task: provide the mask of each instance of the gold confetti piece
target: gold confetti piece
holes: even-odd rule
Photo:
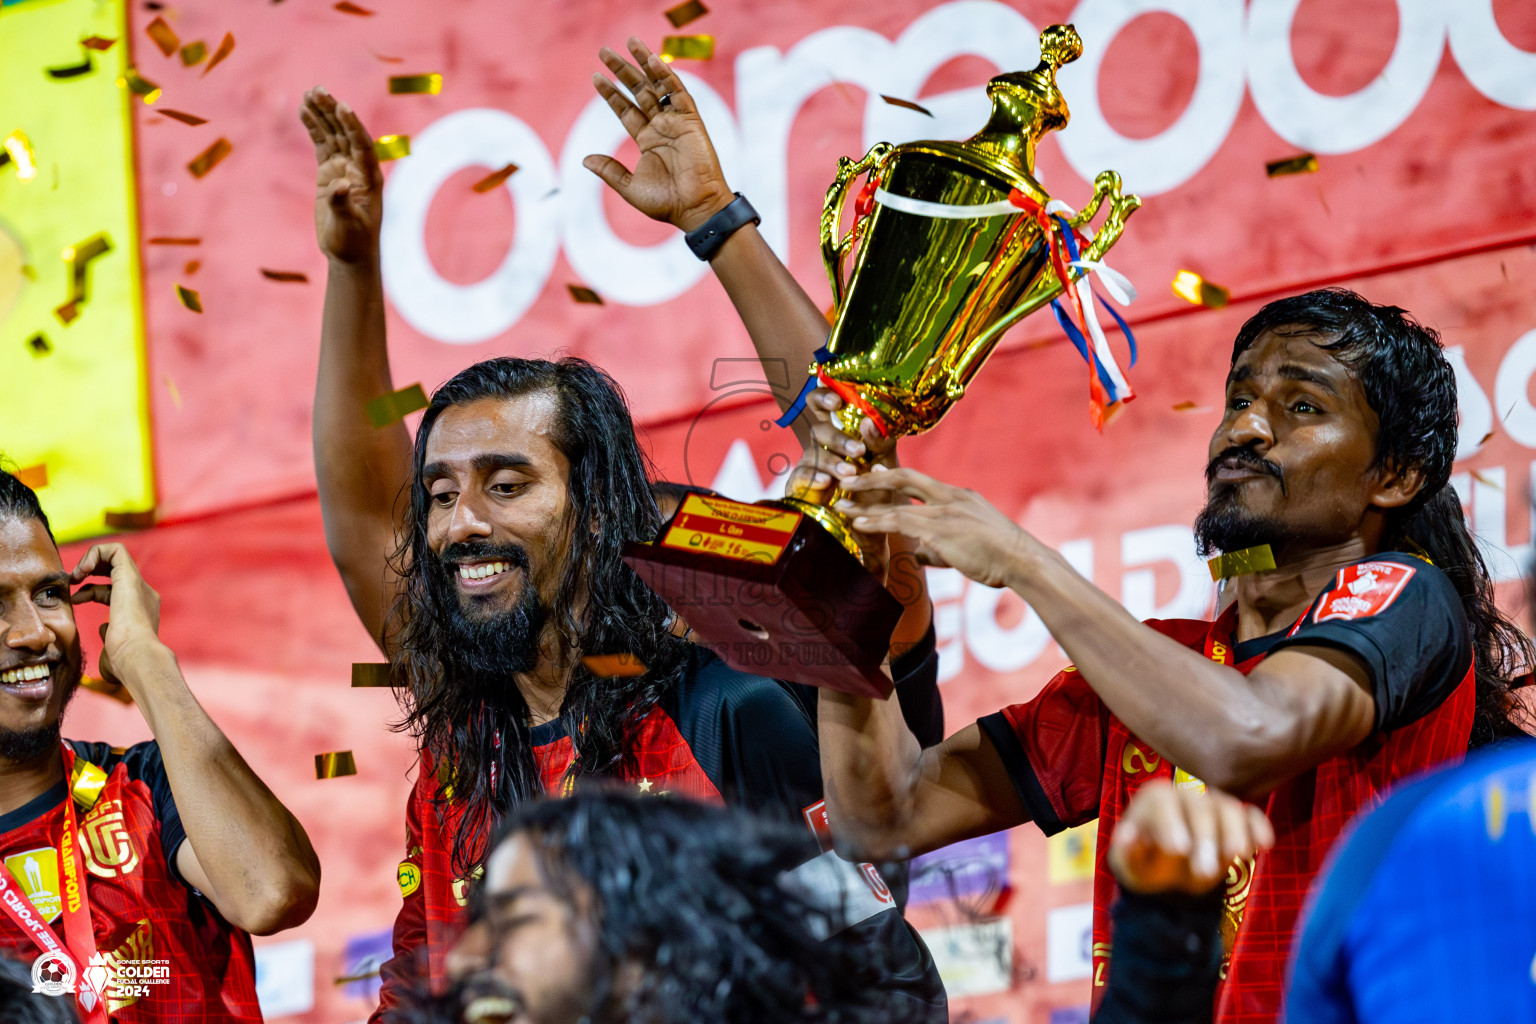
[[[576,303],[603,305],[603,299],[593,290],[584,286],[568,284],[568,290],[571,296]]]
[[[1176,412],[1192,411],[1200,407],[1193,401],[1181,401],[1173,406],[1172,410]]]
[[[70,268],[70,291],[67,301],[53,312],[60,322],[67,326],[80,316],[82,304],[89,298],[89,263],[112,249],[110,240],[104,232],[98,234],[63,250],[60,256]]]
[[[36,175],[36,164],[34,151],[30,140],[22,130],[18,129],[13,131],[4,139],[3,148],[10,162],[15,163],[18,180],[25,182],[32,180]]]
[[[52,350],[52,346],[44,334],[40,332],[30,337],[27,343],[29,348],[35,356],[41,356],[49,354]]]
[[[184,266],[184,276],[192,276],[199,270],[201,264],[199,260],[190,260]]]
[[[12,475],[19,481],[35,491],[48,486],[49,478],[46,464],[38,464],[19,469]]]
[[[372,16],[374,11],[357,5],[346,0],[334,4],[334,9],[340,12],[360,16]]]
[[[1318,171],[1319,165],[1317,157],[1311,153],[1303,153],[1294,156],[1266,163],[1265,167],[1267,176],[1271,178],[1306,173],[1314,173]]]
[[[381,972],[379,967],[377,966],[361,973],[339,976],[333,979],[333,984],[337,986],[350,983],[364,981],[380,976]]]
[[[410,155],[410,140],[408,135],[384,135],[375,140],[375,152],[379,160],[384,161],[393,160]]]
[[[1230,297],[1228,289],[1207,281],[1199,274],[1186,270],[1179,270],[1172,283],[1172,291],[1193,304],[1213,309],[1220,309],[1228,304]]]
[[[158,245],[195,246],[201,244],[201,238],[197,237],[183,237],[158,236],[148,239],[147,244]]]
[[[647,667],[633,654],[592,655],[580,657],[580,661],[593,675],[602,678],[630,677],[642,675],[647,672]]]
[[[207,55],[206,45],[200,40],[181,47],[180,57],[184,66],[189,67],[194,66],[201,62]]]
[[[180,409],[183,404],[179,391],[170,375],[166,374],[163,379],[165,385],[169,393],[175,408]]]
[[[193,176],[200,179],[206,175],[232,151],[232,146],[227,139],[221,137],[187,165],[188,169]]]
[[[126,687],[118,683],[110,682],[98,677],[86,675],[81,677],[80,684],[81,688],[113,699],[125,705],[134,705],[134,699]]]
[[[357,771],[353,753],[349,750],[315,755],[316,780],[323,780],[356,775]]]
[[[930,110],[923,106],[914,102],[883,94],[881,94],[881,99],[888,104],[894,106],[915,111],[930,117],[934,116]]]
[[[220,63],[229,56],[235,47],[235,39],[231,33],[226,33],[223,39],[202,73],[203,78]]]
[[[180,111],[164,108],[160,108],[156,112],[172,119],[188,125],[195,126],[207,123],[207,119],[195,115]]]
[[[357,688],[392,687],[394,685],[390,673],[390,665],[386,663],[352,663],[351,686]]]
[[[1504,488],[1501,483],[1479,471],[1474,471],[1471,476],[1477,481],[1497,491],[1502,492]]]
[[[58,80],[72,79],[90,73],[94,67],[90,55],[86,54],[83,62],[77,65],[65,66],[47,69],[48,77]]]
[[[161,17],[157,16],[145,27],[145,32],[155,43],[164,56],[168,57],[175,53],[180,45],[179,39],[174,31]]]
[[[424,74],[390,76],[389,81],[389,93],[394,94],[421,94],[436,95],[440,93],[442,85],[442,75],[438,73],[422,73]]]
[[[54,309],[54,315],[63,325],[68,326],[80,315],[80,304],[78,300],[71,300]]]
[[[404,58],[400,57],[377,54],[370,51],[371,54],[378,60],[385,63],[397,64],[404,63]]]
[[[203,313],[203,309],[198,292],[177,284],[176,289],[177,295],[182,305],[191,311],[199,314]]]
[[[665,36],[662,41],[661,56],[664,61],[669,62],[679,59],[710,60],[713,56],[715,39],[712,35],[682,35],[680,36]]]
[[[155,509],[136,511],[105,511],[103,519],[104,525],[111,529],[125,531],[149,529],[154,526],[156,513]]]
[[[686,1],[666,10],[664,14],[674,28],[680,28],[708,13],[708,9],[698,0],[686,0]]]
[[[1478,445],[1480,447],[1492,439],[1494,435],[1494,431],[1490,431],[1479,440]]]
[[[265,268],[260,268],[260,273],[267,279],[279,282],[300,283],[308,283],[307,275],[301,272],[296,272],[273,270]]]
[[[1208,560],[1208,565],[1213,581],[1219,581],[1233,577],[1261,571],[1273,570],[1276,566],[1270,544],[1262,544],[1257,546],[1222,554]]]
[[[162,90],[155,84],[143,78],[135,67],[129,66],[121,77],[117,79],[117,84],[121,87],[127,88],[133,95],[139,96],[146,105],[152,104],[160,97]]]
[[[394,424],[413,412],[428,407],[429,401],[420,382],[371,400],[366,405],[366,412],[372,425],[378,429]]]
[[[98,51],[104,51],[111,48],[117,40],[115,39],[108,39],[94,35],[81,40],[81,45],[86,48]]]
[[[472,190],[477,193],[486,193],[492,191],[504,183],[513,174],[520,168],[514,162],[508,164],[477,182],[472,186]]]

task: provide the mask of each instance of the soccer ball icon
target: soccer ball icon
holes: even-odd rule
[[[33,991],[53,996],[57,996],[74,991],[75,975],[75,965],[66,957],[56,952],[45,952],[34,961],[31,972],[34,985]]]

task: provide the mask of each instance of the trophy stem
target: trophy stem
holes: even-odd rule
[[[828,506],[846,495],[839,487],[819,492],[808,492],[802,497],[789,497],[766,503],[788,508],[800,512],[815,521],[845,549],[863,563],[863,554],[853,533],[849,520],[843,515]]]

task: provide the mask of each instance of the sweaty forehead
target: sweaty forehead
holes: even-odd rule
[[[442,412],[434,423],[426,445],[426,463],[467,463],[477,455],[492,453],[522,455],[535,465],[564,465],[566,461],[554,442],[559,410],[557,398],[546,390],[509,398],[488,398],[449,407]]]
[[[13,518],[0,516],[0,587],[29,589],[43,578],[64,572],[58,551],[41,522],[34,519]]]
[[[1299,327],[1281,327],[1279,331],[1269,330],[1260,333],[1233,363],[1229,372],[1229,379],[1239,379],[1278,372],[1282,366],[1302,367],[1342,383],[1353,379],[1353,373],[1325,346],[1336,340],[1337,334]]]

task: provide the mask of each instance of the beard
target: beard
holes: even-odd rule
[[[58,746],[61,741],[61,726],[65,711],[78,690],[81,674],[81,668],[78,659],[59,662],[58,672],[60,689],[63,695],[58,713],[51,724],[20,730],[14,730],[0,727],[0,759],[14,763],[36,760]]]
[[[443,624],[438,654],[447,678],[462,686],[479,684],[489,698],[503,686],[513,685],[511,676],[532,670],[538,663],[540,638],[548,613],[531,579],[526,551],[518,545],[458,544],[450,545],[425,569],[434,576],[431,588],[439,622]],[[499,559],[510,563],[524,575],[517,603],[509,609],[494,608],[482,599],[464,597],[457,592],[457,560]]]
[[[1232,552],[1266,544],[1278,547],[1291,537],[1291,531],[1280,517],[1272,513],[1258,513],[1244,506],[1240,482],[1215,486],[1215,474],[1222,465],[1238,465],[1275,476],[1280,482],[1281,490],[1286,493],[1282,467],[1245,448],[1229,448],[1211,461],[1206,470],[1208,500],[1196,517],[1193,527],[1199,556],[1208,557],[1220,552]]]

